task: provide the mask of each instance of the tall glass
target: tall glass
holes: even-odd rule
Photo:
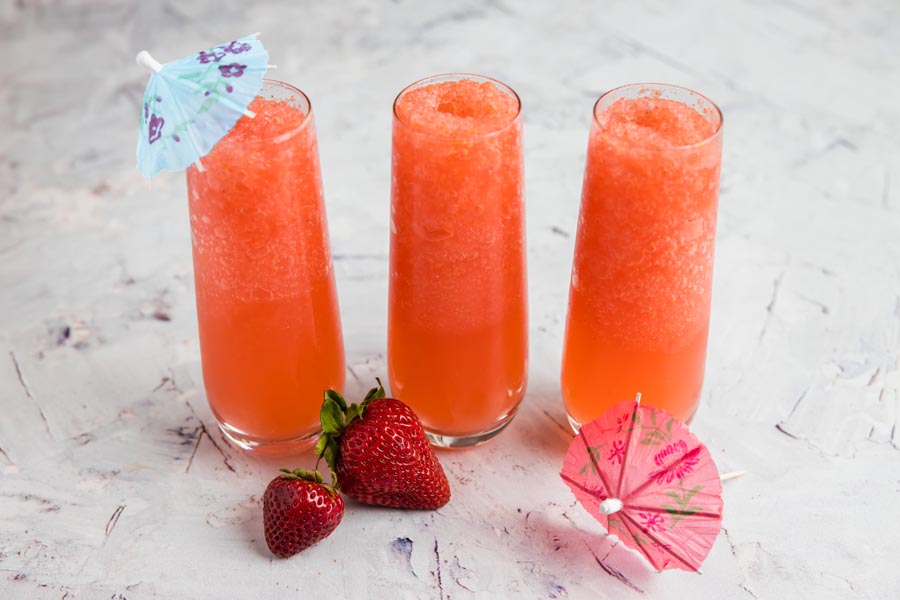
[[[266,80],[259,95],[249,107],[256,113],[255,119],[242,118],[202,161],[202,171],[193,165],[187,172],[196,295],[203,377],[209,404],[223,432],[241,448],[287,450],[310,443],[319,429],[318,415],[324,388],[344,389],[345,367],[341,325],[327,231],[316,136],[309,99],[299,90],[281,82]]]
[[[712,101],[688,89],[660,84],[636,84],[617,88],[601,96],[594,107],[572,271],[562,366],[562,394],[573,429],[601,415],[610,405],[642,393],[642,402],[667,410],[682,420],[690,420],[698,405],[704,374],[710,306],[722,136],[722,114]]]
[[[490,78],[465,74],[449,74],[424,79],[402,90],[394,102],[388,342],[388,368],[392,393],[417,411],[433,444],[444,446],[470,446],[486,440],[501,431],[512,418],[525,392],[527,372],[527,310],[523,184],[522,128],[519,99],[511,88]]]

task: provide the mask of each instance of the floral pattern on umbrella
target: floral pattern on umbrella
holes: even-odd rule
[[[639,400],[618,403],[598,419],[583,426],[573,441],[564,460],[561,476],[584,507],[611,533],[619,537],[625,545],[643,554],[655,568],[697,571],[708,554],[721,528],[722,508],[722,488],[718,471],[706,447],[675,417],[663,410],[641,405]]]
[[[138,169],[149,178],[163,170],[178,171],[200,160],[231,130],[241,116],[254,116],[247,107],[261,90],[269,56],[261,42],[254,36],[247,36],[162,65],[149,58],[139,56],[139,62],[151,67],[152,73],[145,92],[137,148]]]

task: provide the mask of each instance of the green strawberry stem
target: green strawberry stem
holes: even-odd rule
[[[360,405],[355,403],[348,405],[342,395],[333,389],[329,389],[325,391],[320,417],[323,432],[317,442],[315,451],[320,460],[324,458],[331,470],[333,480],[337,485],[336,467],[339,451],[340,440],[348,425],[355,419],[361,419],[370,401],[385,397],[385,392],[381,379],[376,377],[377,387],[370,389]]]
[[[322,485],[327,490],[332,494],[336,494],[338,490],[337,479],[332,471],[332,484],[325,484],[322,475],[318,470],[311,470],[299,468],[292,470],[285,468],[280,468],[279,471],[282,472],[281,478],[287,480],[303,480]]]

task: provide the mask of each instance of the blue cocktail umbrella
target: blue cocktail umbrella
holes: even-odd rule
[[[162,65],[144,51],[138,54],[136,61],[152,70],[144,96],[137,150],[137,165],[142,174],[149,178],[164,170],[173,171],[183,170],[194,162],[202,170],[200,159],[211,151],[215,144],[231,130],[241,116],[256,116],[247,107],[259,93],[267,66],[268,54],[255,34]]]

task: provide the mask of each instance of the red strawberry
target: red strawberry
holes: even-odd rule
[[[267,545],[272,553],[285,558],[293,555],[311,546],[331,534],[341,521],[344,513],[344,500],[332,485],[325,484],[319,471],[280,469],[284,474],[273,479],[268,485],[263,497],[264,528]]]
[[[315,450],[320,457],[324,457],[337,476],[342,492],[360,502],[401,508],[436,509],[446,504],[450,498],[450,488],[445,474],[427,439],[419,418],[409,407],[397,399],[386,398],[380,379],[377,387],[370,390],[362,403],[349,406],[340,394],[332,390],[326,391],[321,413],[323,432]]]

